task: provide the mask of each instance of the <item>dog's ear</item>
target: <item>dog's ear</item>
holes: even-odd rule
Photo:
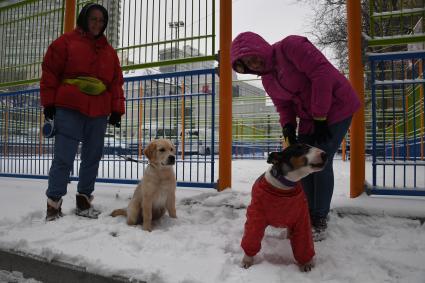
[[[295,157],[291,157],[289,163],[292,167],[293,169],[297,169],[303,167],[307,165],[307,160],[305,156],[303,155],[304,156]]]
[[[272,152],[268,155],[267,162],[267,163],[272,164],[277,164],[279,162],[278,155],[279,157],[278,152]]]
[[[156,144],[155,142],[151,142],[151,144],[150,142],[146,148],[145,148],[143,152],[148,159],[151,160],[153,157],[155,153],[156,149]]]

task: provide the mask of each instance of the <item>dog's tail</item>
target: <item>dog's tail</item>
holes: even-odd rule
[[[120,216],[127,216],[127,210],[125,209],[117,209],[113,211],[111,211],[113,212],[109,215],[113,217]]]

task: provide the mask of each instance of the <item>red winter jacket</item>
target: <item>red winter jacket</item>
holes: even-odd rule
[[[123,78],[119,60],[116,52],[108,42],[105,36],[103,35],[96,39],[88,33],[84,32],[77,27],[75,30],[64,34],[54,41],[49,47],[44,57],[42,68],[42,75],[40,83],[41,99],[41,103],[43,107],[53,105],[77,110],[82,113],[91,117],[103,116],[108,115],[112,112],[116,112],[121,114],[125,114],[123,87]],[[88,76],[98,78],[106,85],[107,89],[103,94],[96,96],[92,96],[82,93],[77,86],[62,83],[63,79],[74,78],[80,76]]]
[[[360,107],[360,101],[350,83],[307,38],[294,35],[289,36],[272,45],[267,42],[258,34],[251,32],[243,32],[232,41],[231,56],[232,66],[238,60],[247,55],[255,55],[261,57],[265,63],[265,71],[256,75],[261,75],[263,87],[272,100],[280,116],[280,122],[282,126],[288,123],[296,126],[296,117],[300,118],[299,129],[299,134],[311,134],[313,130],[313,118],[326,118],[330,125],[346,119],[353,115]],[[252,70],[247,73],[256,73]]]
[[[287,227],[291,232],[290,240],[294,256],[296,260],[299,264],[305,264],[309,262],[315,254],[309,215],[308,204],[300,182],[298,182],[295,188],[287,190],[278,189],[269,184],[263,174],[254,184],[252,190],[252,199],[247,211],[247,219],[241,245],[246,255],[253,256],[257,254],[261,248],[261,243],[266,227],[269,225],[276,227]]]

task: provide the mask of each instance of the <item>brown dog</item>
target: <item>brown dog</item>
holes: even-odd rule
[[[132,198],[129,203],[127,209],[120,209],[114,210],[110,215],[114,217],[120,215],[127,216],[127,225],[135,225],[139,223],[143,223],[143,230],[148,231],[152,231],[152,220],[156,220],[163,216],[166,209],[170,217],[176,218],[175,196],[176,186],[176,179],[173,166],[175,163],[175,148],[171,141],[164,139],[157,139],[150,142],[148,146],[144,149],[144,153],[148,159],[149,163],[144,173],[143,178],[136,188]]]

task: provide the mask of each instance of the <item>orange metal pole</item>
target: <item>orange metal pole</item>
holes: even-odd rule
[[[143,127],[142,129],[143,121],[143,99],[142,101],[143,95],[143,89],[142,82],[140,82],[139,97],[139,121],[138,142],[138,153],[139,159],[142,155],[143,151],[142,139],[143,141]]]
[[[185,118],[185,94],[184,87],[184,83],[183,81],[181,88],[182,95],[181,110],[181,112],[182,127],[181,134],[182,150],[181,157],[183,161],[185,158]]]
[[[396,160],[395,159],[395,142],[393,139],[392,144],[392,161]],[[397,140],[396,132],[395,135],[395,136]],[[393,128],[395,129],[395,125]],[[393,123],[395,123],[394,121]],[[394,131],[395,133],[395,130]]]
[[[232,38],[232,1],[226,0],[220,0],[220,67],[219,69],[220,75],[219,96],[220,94],[219,105],[219,137],[219,171],[218,190],[220,191],[231,187],[231,183],[232,139],[232,77],[231,72],[230,49]]]
[[[405,109],[404,118],[405,124],[404,122],[405,131],[407,136],[406,153],[406,157],[408,161],[410,159],[410,155],[409,136],[409,103],[408,101],[409,97],[409,93],[406,94],[405,103]],[[406,81],[407,77],[407,70],[405,70],[404,73],[404,78]],[[413,91],[414,93],[414,90]]]
[[[409,116],[408,109],[409,105],[408,100],[408,94],[406,96],[405,103],[406,107],[405,105],[406,112],[405,115],[405,126],[407,138],[406,151],[406,157],[408,161],[410,158],[410,154],[409,137]]]
[[[66,0],[65,5],[64,24],[64,32],[68,32],[73,30],[75,26],[76,10],[76,0]]]
[[[346,161],[346,139],[344,138],[341,145],[342,149],[342,160],[345,161]]]
[[[8,146],[9,148],[8,141],[8,134],[9,128],[8,130],[9,114],[9,108],[6,101],[6,105],[4,114],[5,118],[4,116],[5,131],[4,132],[5,142],[3,154],[5,156],[9,155],[8,154]]]
[[[44,154],[43,145],[43,135],[41,130],[40,130],[39,133],[38,137],[39,139],[39,145],[37,149],[38,151],[38,155],[40,155]],[[43,129],[42,128],[44,121],[44,116],[41,111],[39,118],[39,129],[40,129]]]
[[[423,107],[420,107],[421,110],[420,115],[420,135],[421,135],[420,140],[421,150],[420,148],[421,160],[425,159],[424,158],[424,111]],[[423,73],[422,63],[423,63],[421,58],[418,63],[419,77],[420,79],[424,78]],[[422,106],[424,102],[424,89],[423,84],[420,84],[420,90],[419,88],[420,94],[420,100]]]
[[[234,121],[235,129],[235,137],[238,142],[240,141],[239,126],[239,121],[237,120]],[[238,156],[238,150],[239,146],[235,147],[235,155],[237,159]]]
[[[361,19],[361,5],[360,0],[347,0],[347,23],[348,37],[349,59],[349,77],[351,83],[358,95],[362,105],[360,109],[354,114],[351,126],[350,137],[350,197],[354,198],[362,194],[365,188],[365,130],[364,107],[364,81],[363,77],[364,71],[362,63],[361,29],[362,28]]]

